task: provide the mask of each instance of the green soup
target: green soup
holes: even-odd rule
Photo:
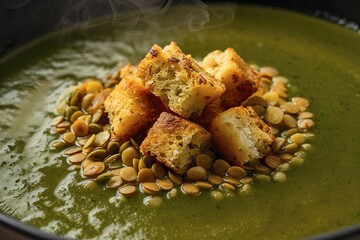
[[[215,6],[199,11],[194,9],[177,7],[164,16],[156,14],[138,18],[135,13],[112,21],[98,20],[91,28],[71,33],[58,33],[39,40],[0,62],[0,125],[1,131],[0,142],[0,208],[2,212],[48,232],[72,238],[171,239],[296,239],[334,230],[360,222],[360,150],[359,146],[360,126],[358,122],[360,118],[360,35],[331,23],[289,12],[272,9],[240,5],[235,8]],[[115,196],[116,190],[103,189],[88,191],[83,188],[83,179],[78,172],[67,164],[61,152],[49,150],[49,143],[58,137],[50,134],[50,121],[55,115],[54,110],[57,98],[64,89],[87,77],[97,76],[102,77],[119,63],[131,62],[135,64],[142,59],[154,43],[163,46],[174,39],[182,48],[185,53],[190,53],[199,60],[212,50],[233,47],[247,62],[276,67],[291,82],[290,95],[304,97],[310,100],[311,105],[309,110],[315,114],[316,126],[313,131],[317,136],[311,141],[313,148],[308,152],[303,166],[289,171],[287,183],[254,183],[252,195],[246,196],[239,195],[222,201],[214,201],[208,194],[192,197],[181,194],[170,200],[165,198],[158,208],[145,207],[139,195],[124,201],[119,201]]]

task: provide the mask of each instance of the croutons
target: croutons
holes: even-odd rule
[[[163,112],[149,131],[146,137],[140,146],[140,150],[145,156],[149,156],[154,158],[165,165],[170,169],[179,174],[182,174],[186,172],[193,162],[196,156],[210,147],[211,143],[211,134],[199,125],[166,112]]]
[[[237,106],[241,105],[242,101],[243,101],[256,92],[259,86],[259,80],[256,71],[251,68],[236,52],[233,48],[227,48],[224,52],[217,50],[210,53],[203,59],[202,66],[205,70],[211,74],[217,79],[225,84],[226,88],[225,93],[221,96],[222,104],[226,109]]]
[[[255,112],[251,107],[240,107],[231,108],[220,114],[212,121],[209,130],[212,135],[215,147],[223,158],[232,164],[240,166],[248,162],[252,162],[253,160],[261,158],[270,152],[270,146],[274,140],[274,136],[271,132],[269,127]]]
[[[197,118],[194,121],[206,129],[208,129],[209,126],[211,122],[217,115],[225,110],[221,105],[221,101],[222,100],[218,99],[206,106],[202,114]]]
[[[125,76],[106,99],[104,103],[105,109],[108,115],[112,127],[112,133],[115,138],[125,141],[131,137],[148,128],[154,123],[162,111],[164,111],[164,107],[160,99],[155,96],[148,90],[134,77],[127,77]]]
[[[145,82],[145,86],[155,95],[158,96],[169,109],[187,119],[193,119],[200,116],[205,106],[218,98],[225,90],[224,84],[218,81],[200,67],[198,63],[190,56],[184,54],[175,42],[170,42],[172,43],[163,49],[155,44],[150,51],[138,66],[137,76]]]

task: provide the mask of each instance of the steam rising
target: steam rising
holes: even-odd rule
[[[178,1],[166,0],[93,0],[69,0],[66,10],[60,22],[61,27],[70,27],[74,30],[78,28],[89,28],[110,23],[115,26],[120,26],[134,27],[139,24],[145,24],[155,31],[160,30],[164,31],[176,28],[180,28],[184,30],[193,31],[198,31],[204,29],[216,27],[232,22],[234,18],[234,12],[231,5],[224,4],[221,8],[212,8],[200,0],[193,0],[189,1],[183,0]],[[180,7],[187,4],[187,8]]]

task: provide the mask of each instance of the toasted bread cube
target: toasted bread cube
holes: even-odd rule
[[[127,141],[132,136],[149,127],[153,124],[164,109],[164,107],[160,99],[155,96],[148,90],[134,77],[127,77],[125,76],[106,99],[104,103],[105,110],[108,114],[112,129],[112,133],[114,137],[123,141]]]
[[[274,140],[274,136],[271,132],[269,127],[255,112],[251,107],[239,107],[231,108],[218,115],[211,123],[209,130],[212,134],[215,147],[223,158],[232,164],[240,166],[248,162],[250,162],[263,157],[271,151],[270,146]]]
[[[166,166],[170,169],[179,174],[184,174],[193,163],[196,156],[210,147],[211,141],[211,134],[199,125],[166,112],[163,112],[149,131],[147,136],[142,143],[140,147],[141,154],[155,158],[158,161]]]
[[[137,75],[145,82],[145,86],[155,95],[161,98],[163,102],[170,110],[187,119],[193,119],[200,116],[205,106],[218,98],[225,90],[224,84],[218,81],[200,67],[198,63],[190,56],[184,54],[175,42],[170,42],[172,43],[163,49],[155,44],[150,51],[138,66]]]
[[[225,110],[221,105],[221,101],[222,100],[218,99],[206,106],[202,114],[197,118],[194,121],[206,129],[208,129],[210,124],[212,121],[217,115]]]
[[[225,84],[226,88],[225,93],[221,97],[222,101],[222,105],[227,109],[233,107],[241,105],[242,102],[254,93],[256,92],[259,86],[259,80],[256,71],[241,58],[236,52],[233,48],[227,48],[224,52],[216,50],[210,53],[204,58],[202,63],[202,67],[211,74],[217,79]]]

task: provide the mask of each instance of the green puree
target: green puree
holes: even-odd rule
[[[360,86],[360,36],[354,32],[324,21],[284,11],[240,5],[236,8],[212,7],[206,12],[179,8],[168,16],[150,15],[145,22],[137,19],[135,15],[100,25],[90,29],[68,33],[58,33],[35,42],[0,62],[0,129],[0,211],[49,232],[74,238],[89,238],[204,239],[296,239],[334,230],[360,222],[360,152],[359,148]],[[155,42],[162,46],[174,39],[182,48],[185,53],[190,53],[199,60],[212,50],[233,47],[247,62],[276,67],[291,83],[290,94],[309,98],[311,105],[309,110],[315,114],[316,127],[312,131],[317,135],[311,142],[313,148],[306,156],[304,165],[289,172],[287,183],[255,183],[251,196],[237,195],[233,198],[217,202],[204,193],[197,198],[180,194],[172,201],[165,198],[159,208],[145,207],[139,195],[122,202],[115,198],[115,190],[100,190],[88,191],[83,188],[84,181],[77,170],[71,169],[61,152],[49,149],[49,143],[57,138],[50,134],[50,121],[55,115],[54,110],[57,97],[67,87],[86,77],[97,76],[101,77],[113,69],[119,61],[125,63],[129,61],[136,64]],[[168,18],[161,26],[152,21]],[[234,21],[220,25],[221,21],[231,20],[233,12]],[[209,15],[211,22],[203,23]]]

